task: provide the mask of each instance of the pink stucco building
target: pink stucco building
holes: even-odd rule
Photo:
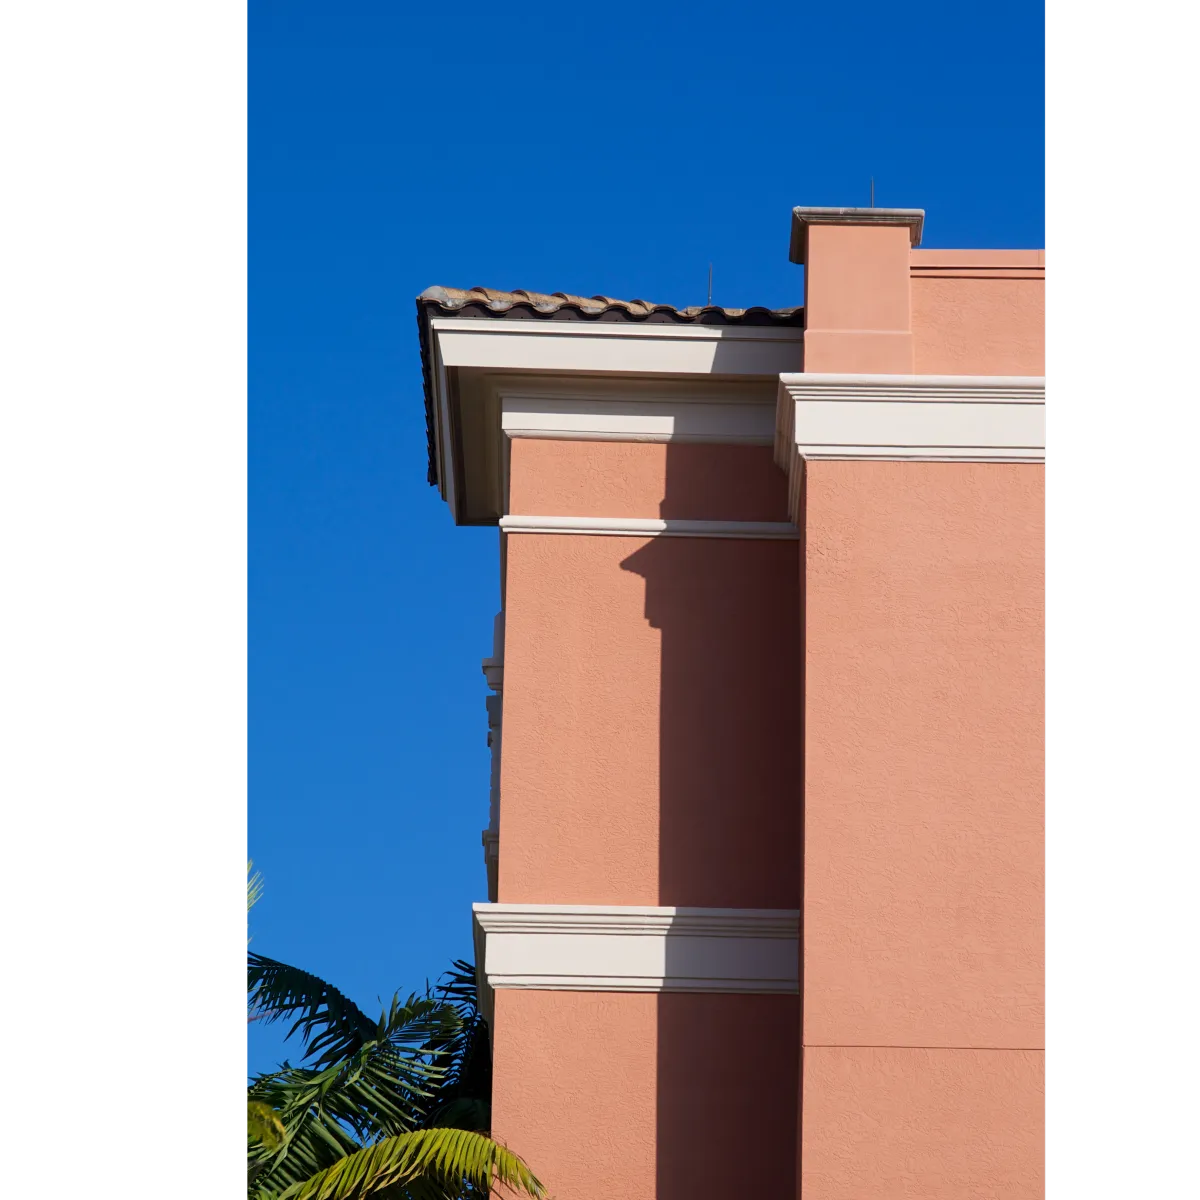
[[[431,475],[458,523],[500,526],[503,599],[487,673],[494,766],[485,853],[488,902],[475,905],[476,947],[494,1047],[493,1133],[527,1158],[558,1200],[680,1200],[736,1196],[814,1200],[1029,1200],[1043,1193],[1043,252],[920,250],[920,210],[796,208],[790,258],[804,265],[803,305],[781,311],[672,308],[612,299],[430,288],[418,301],[429,422]]]

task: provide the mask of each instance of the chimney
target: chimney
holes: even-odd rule
[[[916,209],[794,207],[793,211],[790,260],[805,266],[805,330],[804,371],[820,373],[913,374],[909,251],[920,243],[925,212]]]

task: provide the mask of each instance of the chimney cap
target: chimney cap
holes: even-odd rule
[[[793,263],[804,264],[807,256],[808,229],[811,225],[886,226],[904,226],[909,229],[911,247],[920,245],[925,210],[917,209],[811,207],[795,207],[792,211],[790,259]]]

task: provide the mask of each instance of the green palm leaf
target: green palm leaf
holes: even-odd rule
[[[250,1141],[257,1143],[268,1149],[277,1149],[283,1145],[286,1135],[285,1127],[278,1114],[267,1104],[261,1101],[250,1099],[248,1103],[248,1136]]]
[[[266,1200],[286,1187],[331,1166],[379,1138],[405,1134],[428,1124],[452,1058],[452,1047],[463,1023],[452,1006],[430,997],[395,998],[377,1023],[370,1023],[348,1000],[340,1009],[325,1000],[335,990],[314,977],[268,960],[267,992],[293,1011],[318,999],[316,1014],[307,1011],[297,1023],[316,1062],[297,1068],[285,1063],[279,1071],[253,1081],[249,1096],[268,1105],[280,1115],[286,1131],[282,1146],[250,1148],[251,1195]],[[321,1026],[331,1009],[334,1013],[329,1027]]]
[[[456,961],[434,991],[402,1000],[397,992],[376,1022],[324,979],[253,953],[248,964],[251,1011],[266,1022],[291,1020],[288,1037],[298,1034],[304,1046],[304,1061],[255,1079],[249,1089],[249,1101],[273,1114],[283,1128],[283,1138],[250,1138],[248,1194],[254,1200],[338,1200],[342,1197],[377,1196],[377,1200],[485,1200],[492,1185],[509,1185],[537,1198],[545,1193],[520,1158],[490,1140],[491,1057],[487,1027],[478,1010],[474,966]]]
[[[489,1030],[478,1009],[475,966],[462,960],[457,960],[439,982],[438,995],[458,1013],[460,1029],[446,1047],[451,1059],[432,1109],[430,1124],[486,1132],[490,1129],[491,1054]]]
[[[482,1134],[460,1129],[435,1128],[413,1132],[382,1140],[351,1155],[280,1193],[282,1200],[356,1200],[411,1183],[425,1183],[424,1194],[454,1196],[467,1187],[483,1192],[498,1184],[517,1189],[538,1200],[546,1195],[541,1183],[518,1156]]]
[[[297,1018],[285,1037],[289,1038],[299,1031],[307,1052],[328,1051],[327,1063],[355,1053],[366,1041],[375,1039],[378,1025],[337,989],[313,974],[252,952],[248,957],[248,987],[252,1011],[268,1024],[291,1017]]]

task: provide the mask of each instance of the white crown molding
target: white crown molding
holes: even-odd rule
[[[774,381],[696,381],[583,379],[572,385],[564,381],[555,385],[529,377],[498,377],[496,386],[501,412],[501,427],[506,437],[645,442],[676,442],[772,445],[774,433],[776,399]]]
[[[500,528],[504,533],[599,535],[638,537],[677,537],[767,540],[795,540],[800,534],[792,522],[761,522],[613,517],[536,516],[506,515],[499,520]]]
[[[806,460],[854,460],[1004,463],[1045,463],[1045,379],[1036,377],[795,374],[780,375],[776,420],[775,461],[790,474],[790,513],[797,520],[801,474]]]
[[[468,332],[508,338],[531,336],[579,338],[641,338],[660,341],[689,340],[795,341],[802,340],[803,330],[801,326],[778,325],[772,326],[735,324],[721,325],[656,322],[637,323],[621,321],[608,322],[561,320],[498,320],[494,318],[472,318],[440,317],[431,319],[430,326],[437,331]]]
[[[702,401],[639,401],[631,399],[603,405],[586,400],[558,400],[504,397],[501,428],[508,438],[537,438],[672,443],[711,443],[770,446],[774,440],[775,406],[763,404],[724,404]]]
[[[780,372],[795,369],[802,361],[803,330],[799,327],[725,326],[451,318],[434,318],[430,324],[441,360],[447,368],[605,374],[777,377]]]
[[[487,989],[505,988],[547,990],[644,992],[663,991],[792,994],[798,991],[799,943],[799,912],[792,910],[771,910],[609,906],[474,904],[475,940]]]

